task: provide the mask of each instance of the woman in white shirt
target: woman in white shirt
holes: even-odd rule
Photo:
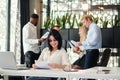
[[[69,65],[69,59],[67,54],[64,48],[62,48],[62,38],[60,34],[57,30],[52,29],[50,32],[50,33],[48,37],[48,47],[47,47],[44,49],[43,50],[38,60],[36,61],[46,61],[50,67],[54,68],[58,68],[63,69],[68,65]],[[43,79],[39,77],[39,78],[34,79],[36,78],[28,79],[29,80],[41,80]],[[35,69],[39,67],[35,64],[34,64],[31,66]],[[57,78],[52,78],[49,80],[54,80]],[[48,80],[48,78],[45,79]]]

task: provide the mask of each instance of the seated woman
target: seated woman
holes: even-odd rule
[[[62,38],[60,34],[57,30],[52,29],[50,32],[50,34],[48,36],[48,47],[44,48],[39,58],[38,57],[38,61],[46,61],[50,67],[54,68],[58,68],[63,69],[68,65],[69,65],[69,59],[67,53],[63,47],[62,49]],[[47,78],[35,77],[31,77],[27,79],[30,80],[56,80],[56,78]],[[39,67],[35,64],[34,64],[31,66],[35,69]]]
[[[85,55],[84,56],[85,52],[84,50],[80,50],[80,48],[76,47],[74,49],[73,47],[73,52],[74,52],[78,54],[83,54],[83,56],[78,59],[72,64],[72,68],[77,69],[82,69],[84,65]],[[79,42],[83,42],[86,38],[87,33],[87,29],[83,26],[79,28],[79,32],[78,32],[80,37],[80,41],[76,43],[80,44],[79,43]]]

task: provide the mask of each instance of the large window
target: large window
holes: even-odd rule
[[[7,42],[6,37],[6,29],[7,25],[6,21],[7,17],[7,12],[6,14],[7,10],[6,8],[7,6],[7,0],[4,0],[0,1],[0,51],[5,51],[6,49],[6,40]]]
[[[58,16],[61,17],[67,13],[72,14],[76,14],[77,18],[80,15],[81,16],[85,14],[85,13],[94,15],[96,17],[103,18],[101,19],[106,20],[110,21],[109,22],[107,26],[108,27],[112,27],[112,26],[111,22],[113,22],[108,20],[110,20],[114,19],[116,14],[117,16],[119,13],[118,14],[118,9],[120,2],[119,0],[45,0],[45,1],[43,0],[43,6],[44,4],[43,11],[43,21],[47,19],[47,15],[45,14],[50,14],[50,18],[54,20],[54,19],[58,17]],[[99,21],[98,24],[101,28],[104,27],[100,24],[103,22]],[[50,7],[50,12],[46,12],[48,11],[48,7]],[[50,1],[50,3],[47,3],[47,1]],[[49,4],[50,6],[47,5]],[[89,5],[86,5],[87,4]]]
[[[18,63],[20,63],[20,53],[21,55],[20,51],[21,53],[20,46],[20,8],[19,1],[21,0],[11,0],[11,20],[10,18],[11,22],[10,26],[11,25],[10,31],[11,29],[10,34],[11,34],[10,37],[10,42],[11,40],[10,45],[10,51],[14,52]]]
[[[53,19],[57,18],[57,16],[61,17],[67,13],[72,14],[76,14],[76,18],[81,19],[77,17],[79,17],[80,15],[80,17],[87,13],[87,14],[91,14],[95,16],[93,17],[98,17],[99,19],[98,23],[96,23],[100,26],[99,27],[103,28],[102,21],[106,21],[105,20],[109,21],[107,26],[105,26],[109,28],[114,26],[110,23],[113,21],[113,24],[115,20],[112,19],[115,19],[115,15],[119,15],[120,14],[119,12],[119,8],[120,0],[43,0],[43,23],[45,19],[46,21],[49,16],[51,20],[52,19],[55,20]],[[109,65],[110,66],[119,66],[119,59],[120,57],[118,56],[113,56],[110,58]],[[116,48],[112,48],[112,53],[113,53],[119,53]],[[50,8],[50,11],[47,10]],[[50,14],[51,15],[46,15],[46,14]],[[50,1],[50,3],[47,2]],[[102,48],[102,50],[101,53],[103,50]],[[76,28],[75,26],[74,28]],[[115,54],[111,54],[113,55]],[[44,23],[43,24],[44,26]]]
[[[18,55],[20,55],[20,41],[19,42],[20,38],[20,33],[19,28],[20,30],[19,16],[20,18],[19,12],[20,14],[18,7],[19,9],[19,3],[18,1],[20,0],[2,0],[0,3],[0,51],[11,51],[18,54],[17,56],[16,58],[19,60],[17,60],[19,63],[20,56],[19,57]],[[7,23],[10,22],[10,25]],[[7,37],[9,36],[10,38]],[[9,14],[10,12],[10,16]],[[10,49],[7,49],[8,48]]]

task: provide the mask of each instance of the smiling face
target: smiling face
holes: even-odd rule
[[[59,49],[60,50],[62,46],[62,38],[60,34],[57,30],[53,29],[52,28],[48,36],[48,46],[50,51],[52,51],[56,49]]]
[[[49,38],[50,44],[51,45],[53,49],[58,49],[58,42],[54,37],[52,34]]]

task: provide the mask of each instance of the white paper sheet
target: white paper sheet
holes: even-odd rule
[[[37,68],[46,69],[51,69],[51,68],[48,64],[47,62],[43,61],[35,61],[35,64],[39,67]]]
[[[47,39],[46,38],[48,37],[49,33],[50,32],[46,32],[41,38]]]
[[[82,46],[79,46],[76,41],[72,40],[70,41],[75,47],[79,47],[81,51],[84,51],[86,49]]]
[[[76,41],[72,40],[71,39],[71,43],[76,47],[78,47],[79,46]]]

